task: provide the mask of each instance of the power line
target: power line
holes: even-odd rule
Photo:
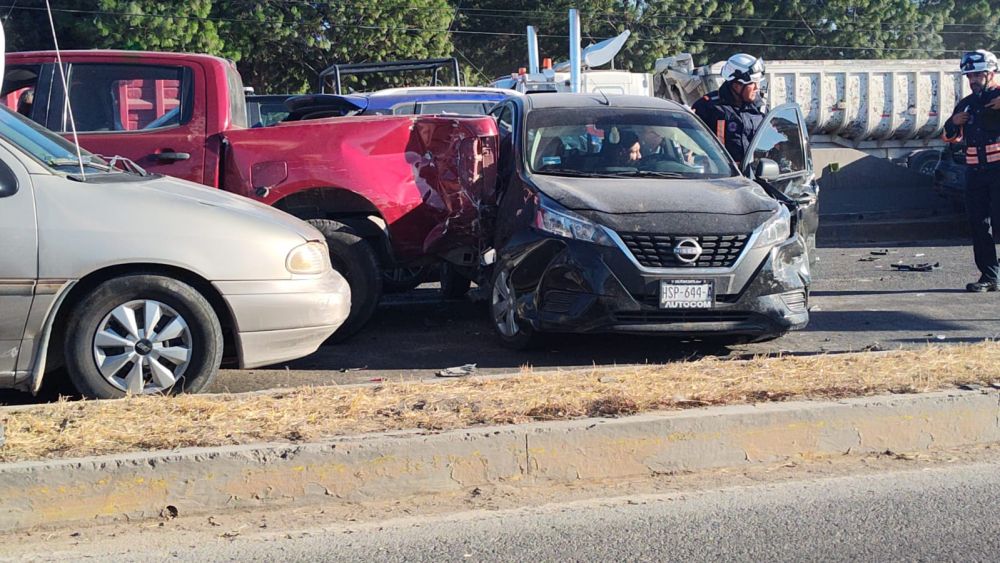
[[[588,11],[581,14],[597,15],[626,23],[646,24],[650,20],[654,22],[653,27],[664,18],[693,20],[701,22],[723,22],[711,24],[715,27],[738,29],[757,29],[795,31],[811,31],[808,26],[749,25],[736,23],[741,21],[756,22],[767,22],[802,23],[803,19],[757,18],[736,18],[701,15],[679,14],[659,14],[653,17],[641,17],[634,20],[609,12]],[[936,31],[931,29],[908,27],[882,27],[892,25],[890,22],[877,22],[878,27],[858,27],[858,23],[872,20],[850,19],[843,20],[831,19],[824,22],[814,22],[815,27],[832,24],[847,27],[854,31],[871,31],[913,33],[931,33],[953,35],[979,35],[990,32],[990,28],[985,24],[941,24],[945,26],[972,27],[980,27],[982,31]],[[136,14],[119,12],[62,8],[53,10],[59,12],[130,17],[153,17],[241,23],[262,23],[258,20],[249,20],[165,14]],[[456,14],[463,12],[482,12],[474,17],[484,17],[504,19],[528,19],[536,14],[547,14],[565,16],[565,12],[540,9],[527,11],[487,8],[462,8],[460,4],[455,10]],[[307,6],[311,5],[342,6],[345,2],[318,2],[306,0],[270,0],[282,4]],[[16,0],[9,6],[0,6],[0,9],[4,8],[28,10],[39,10],[43,9],[24,6],[18,7]],[[425,11],[418,8],[399,6],[399,10],[417,13]],[[362,29],[383,29],[378,26],[366,26],[358,25]],[[338,28],[350,26],[337,23]],[[397,30],[400,28],[383,28],[387,30]],[[482,33],[477,31],[467,31],[466,33]],[[559,34],[551,37],[564,37]],[[292,22],[281,22],[288,25]]]
[[[809,45],[769,43],[752,43],[736,41],[709,41],[695,40],[678,42],[684,45],[744,46],[781,48],[818,49],[857,51],[910,52],[925,53],[926,49],[917,48],[893,47],[827,45],[823,44]],[[275,22],[267,20],[205,17],[198,16],[167,14],[139,14],[94,10],[54,8],[53,12],[135,18],[179,19],[234,23],[247,23],[305,27],[303,23],[296,22]],[[438,34],[448,34],[523,37],[524,33],[497,32],[480,30],[462,30],[432,29],[417,27],[391,27],[372,25],[327,23],[325,25],[331,28],[359,29],[378,31],[426,32]],[[0,9],[16,7],[17,10],[45,11],[43,7],[9,6],[0,6]],[[568,39],[569,35],[555,34],[538,34],[543,38]],[[655,39],[642,39],[636,38],[635,42],[646,43],[657,43]],[[943,53],[963,53],[963,50],[942,50],[937,51]],[[607,38],[593,37],[592,39],[602,40]]]
[[[668,17],[674,19],[707,19],[721,21],[742,21],[765,22],[797,23],[801,22],[802,18],[788,19],[765,17],[756,18],[747,16],[723,17],[704,15],[693,15],[689,13],[663,12],[657,17]],[[551,15],[563,18],[567,16],[566,10],[556,10],[541,8],[525,10],[497,8],[461,8],[461,12],[482,12],[486,15],[495,12],[499,13],[520,14],[516,16],[507,16],[521,18],[530,15]],[[298,5],[314,5],[337,6],[345,4],[343,0],[332,1],[296,0],[270,0],[279,3]],[[861,18],[845,15],[842,21],[854,23],[869,23],[877,25],[891,25],[891,23],[876,19]],[[615,12],[592,10],[580,10],[581,17],[589,15],[597,15],[603,17],[615,17]],[[988,29],[987,24],[951,23],[946,26],[977,27]],[[417,8],[400,6],[399,8],[414,11],[421,11]]]

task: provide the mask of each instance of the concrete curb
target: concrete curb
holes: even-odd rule
[[[383,500],[423,494],[456,493],[489,484],[534,485],[614,478],[630,478],[684,471],[885,450],[910,452],[1000,441],[1000,394],[956,391],[918,395],[894,395],[829,402],[770,403],[648,414],[618,419],[595,419],[470,429],[429,435],[413,432],[350,437],[306,445],[268,444],[156,452],[55,461],[0,464],[0,531],[157,517],[170,505],[183,515],[218,513],[228,509],[270,506],[300,506],[321,502]]]

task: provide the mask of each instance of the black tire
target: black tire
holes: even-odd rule
[[[177,372],[176,382],[168,389],[142,392],[196,393],[204,389],[215,377],[221,364],[223,352],[223,336],[219,320],[208,301],[193,287],[175,279],[158,275],[139,274],[119,277],[103,282],[73,308],[68,317],[64,347],[67,375],[78,391],[85,397],[99,399],[122,398],[128,394],[102,375],[95,350],[95,339],[99,328],[104,328],[104,324],[112,311],[132,302],[156,302],[173,310],[187,326],[189,339],[184,345],[190,351],[186,366]],[[153,328],[160,327],[160,332],[172,317],[166,314]],[[148,375],[148,386],[154,386],[154,380]],[[123,353],[132,352],[122,347]],[[143,326],[144,333],[151,330]]]
[[[426,282],[433,268],[433,265],[425,265],[420,267],[408,268],[402,268],[382,269],[382,275],[383,291],[386,293],[401,293],[409,291]]]
[[[442,296],[447,299],[458,299],[463,297],[470,291],[472,280],[465,276],[453,265],[447,262],[442,262],[440,269],[440,288]]]
[[[938,163],[941,157],[941,152],[934,150],[925,150],[915,154],[907,161],[907,167],[922,175],[933,176]]]
[[[307,221],[323,234],[329,247],[332,265],[348,282],[351,292],[351,308],[348,318],[340,328],[329,338],[327,342],[340,342],[359,332],[373,316],[382,294],[383,279],[375,251],[369,243],[344,224],[332,220],[318,219]]]
[[[516,350],[529,350],[538,348],[544,341],[544,336],[533,329],[529,324],[518,318],[515,310],[513,313],[513,325],[515,329],[511,334],[507,334],[501,329],[498,317],[497,295],[497,283],[503,283],[504,278],[509,280],[510,270],[503,267],[496,267],[490,285],[488,312],[488,319],[495,333],[505,347]],[[507,284],[508,291],[516,303],[516,297],[511,285]]]

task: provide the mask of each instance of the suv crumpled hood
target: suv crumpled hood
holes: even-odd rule
[[[745,215],[763,212],[771,213],[780,205],[753,182],[741,177],[710,180],[669,179],[655,178],[585,178],[533,175],[532,182],[543,193],[572,211],[592,211],[604,214],[693,213],[735,215]]]
[[[750,233],[774,214],[780,205],[753,182],[742,177],[716,180],[580,178],[546,177],[532,176],[535,186],[547,196],[580,215],[619,232],[698,235]]]
[[[289,214],[253,200],[215,188],[208,187],[168,176],[155,176],[143,181],[136,182],[136,186],[146,190],[152,190],[205,205],[218,207],[250,216],[287,228],[307,240],[323,240],[322,234],[310,225]]]

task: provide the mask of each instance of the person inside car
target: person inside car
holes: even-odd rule
[[[601,151],[605,158],[605,165],[610,167],[637,166],[639,162],[643,157],[642,149],[639,137],[637,134],[629,130],[620,131],[616,128],[613,128],[607,141]]]

